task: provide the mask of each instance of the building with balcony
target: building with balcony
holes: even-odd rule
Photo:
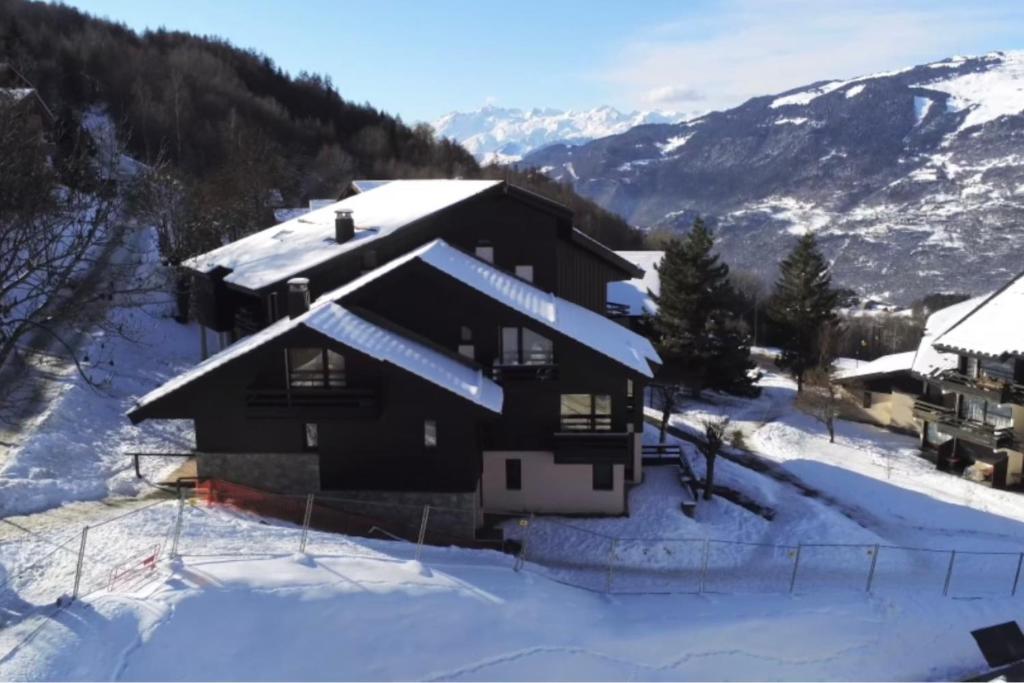
[[[918,433],[918,428],[913,412],[913,407],[922,382],[913,375],[912,366],[916,351],[886,355],[871,361],[862,363],[856,367],[834,373],[833,382],[838,386],[842,400],[840,404],[840,416],[846,419],[865,422],[901,432]]]
[[[938,468],[956,472],[998,488],[1021,487],[1024,467],[1024,316],[1024,278],[1019,276],[990,295],[969,300],[935,313],[928,321],[925,336],[915,358],[913,370],[924,382],[921,394],[914,403],[913,414],[920,421],[922,446],[935,452]]]
[[[540,272],[499,268],[495,251],[467,251],[436,238],[312,300],[308,278],[290,278],[283,303],[283,317],[236,342],[137,401],[128,416],[134,423],[155,418],[194,420],[198,474],[268,490],[366,500],[368,504],[433,505],[463,511],[445,522],[452,533],[472,534],[487,513],[625,514],[627,484],[641,480],[642,391],[660,360],[649,341],[587,306],[562,298],[530,281]],[[604,291],[603,275],[592,281]]]

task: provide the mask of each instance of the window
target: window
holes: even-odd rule
[[[461,326],[460,331],[460,341],[465,342],[471,342],[473,339],[472,329],[467,326]]]
[[[534,270],[532,265],[516,265],[514,269],[515,275],[521,279],[532,283],[534,276]]]
[[[315,423],[304,423],[304,450],[316,450],[318,447],[318,425]]]
[[[522,463],[520,459],[505,459],[505,481],[507,490],[522,490]]]
[[[483,244],[479,244],[475,249],[475,253],[476,257],[489,263],[494,263],[494,246]]]
[[[873,402],[872,393],[869,391],[864,391],[862,398],[862,407],[866,409],[871,409]]]
[[[501,350],[500,365],[550,365],[554,364],[553,351],[553,344],[550,340],[527,328],[511,327],[502,327],[501,332]]]
[[[974,357],[967,357],[965,363],[965,373],[968,377],[972,378],[976,378],[978,374],[978,358]]]
[[[457,348],[460,355],[471,359],[475,359],[475,345],[472,343],[473,339],[472,329],[466,326],[461,326],[460,331],[460,343]]]
[[[607,395],[575,394],[561,394],[560,422],[562,431],[610,431],[612,426],[611,407],[611,397]]]
[[[319,348],[292,348],[287,350],[288,376],[290,386],[299,388],[310,387],[344,387],[346,379],[344,357],[332,350]]]
[[[436,420],[430,419],[424,420],[424,446],[428,448],[432,448],[436,447],[438,442],[437,436],[437,425]]]
[[[626,378],[626,398],[634,398],[634,384],[632,379]]]
[[[976,397],[964,396],[961,405],[961,416],[968,420],[988,425],[998,429],[1012,427],[1012,406],[992,403]]]
[[[1011,358],[1005,361],[1001,361],[993,359],[982,359],[980,362],[980,369],[981,373],[995,380],[1006,382],[1012,382],[1015,377],[1015,360]]]
[[[592,486],[593,490],[604,490],[609,491],[614,489],[614,480],[613,465],[606,463],[592,464]]]
[[[458,353],[461,355],[470,359],[475,359],[475,346],[472,344],[459,344],[458,347]]]

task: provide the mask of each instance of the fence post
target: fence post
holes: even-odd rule
[[[1018,586],[1021,570],[1024,563],[1024,551],[1019,556],[1015,575],[1013,585],[1011,592],[1011,596],[1015,596]]]
[[[170,555],[171,560],[178,558],[178,549],[181,530],[183,523],[183,513],[185,500],[183,487],[178,487],[178,507]]]
[[[943,595],[948,596],[949,589],[953,572],[954,565],[956,557],[956,550],[952,550],[950,556],[950,561],[948,567],[943,590]]]
[[[866,592],[870,593],[878,557],[880,550],[880,545],[875,543],[873,550],[866,587]]]
[[[528,540],[532,529],[534,518],[534,513],[531,513],[529,519],[520,519],[520,525],[526,527],[526,531],[524,534],[520,550],[516,558],[513,569],[517,572],[522,568],[526,560]]]
[[[798,544],[794,561],[794,565],[792,573],[791,578],[789,589],[789,593],[793,593],[795,586],[800,559],[802,544]]]
[[[710,539],[706,538],[704,544],[702,564],[699,585],[699,593],[702,594],[705,592],[705,585],[706,577],[709,561]]]
[[[300,543],[299,552],[304,553],[306,547],[314,500],[314,494],[307,494],[306,503],[304,514],[302,532]]]
[[[415,556],[415,560],[419,561],[421,554],[422,547],[424,542],[430,511],[430,505],[425,505],[423,509],[421,524],[419,532]]]
[[[607,579],[606,592],[610,593],[612,588],[613,578],[613,571],[616,543],[617,545],[617,538],[612,538],[610,546],[608,560],[608,566]]]
[[[72,601],[78,598],[81,577],[84,564],[84,558],[89,526],[84,526],[82,531],[74,581]]]

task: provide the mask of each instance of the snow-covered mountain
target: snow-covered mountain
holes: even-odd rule
[[[682,116],[671,113],[647,111],[624,113],[607,106],[584,111],[565,111],[554,109],[529,109],[501,108],[489,105],[475,111],[449,113],[432,124],[438,135],[458,141],[480,161],[504,163],[518,161],[525,154],[555,143],[578,145],[593,139],[621,133],[635,126],[650,123],[667,123],[682,120]]]
[[[838,282],[903,302],[933,291],[985,292],[1024,268],[1024,59],[1024,52],[996,52],[978,57],[961,57],[864,77],[820,82],[775,95],[753,98],[740,106],[671,125],[647,125],[579,146],[556,145],[527,155],[522,162],[540,168],[553,177],[573,182],[577,190],[642,227],[686,228],[698,212],[717,225],[722,253],[733,265],[772,277],[779,259],[792,245],[792,235],[814,229],[833,260]]]

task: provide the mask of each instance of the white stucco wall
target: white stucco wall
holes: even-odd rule
[[[483,455],[482,492],[482,507],[485,512],[528,512],[574,514],[604,514],[613,515],[625,513],[624,465],[613,465],[613,488],[607,491],[593,490],[592,466],[588,464],[555,464],[553,452],[537,451],[485,451]],[[507,490],[505,479],[505,460],[510,458],[520,459],[522,463],[522,490]]]

